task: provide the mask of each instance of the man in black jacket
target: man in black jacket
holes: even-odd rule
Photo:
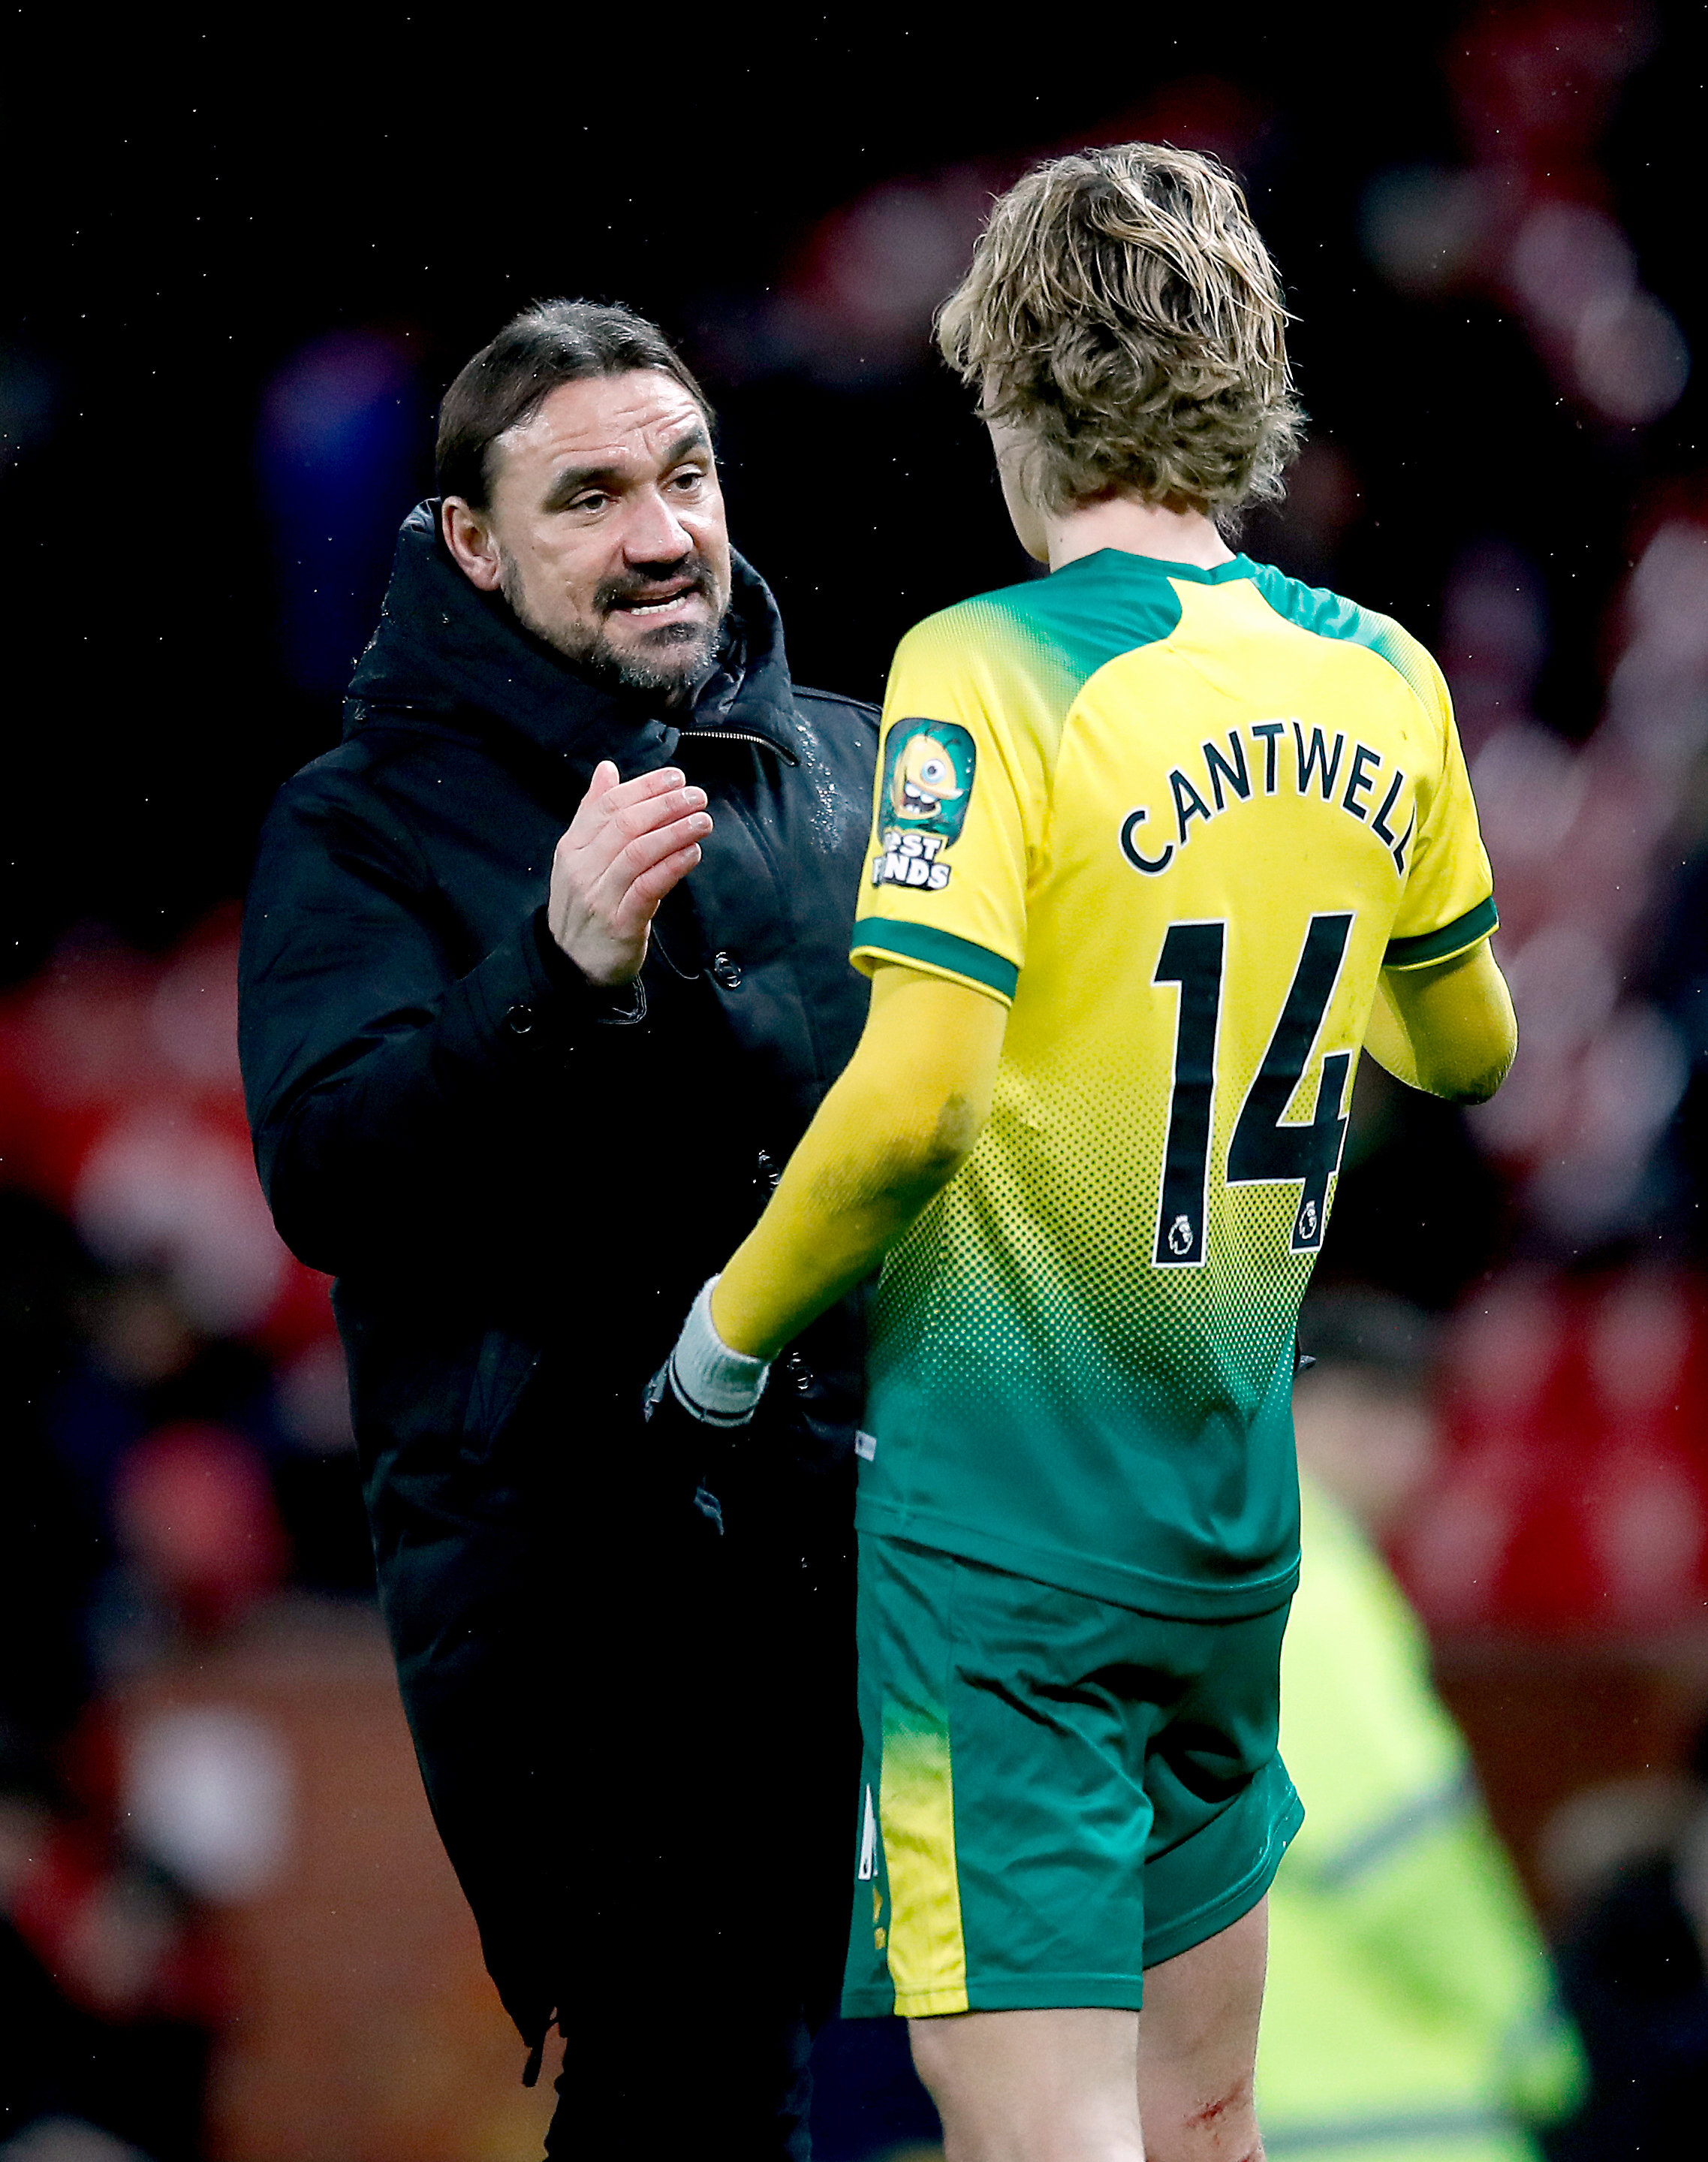
[[[334,1273],[385,1616],[426,1789],[506,2004],[534,2053],[555,2018],[567,2049],[549,2150],[804,2155],[806,2038],[832,2003],[844,1937],[852,1737],[851,1460],[860,1401],[859,1330],[846,1309],[829,1314],[793,1349],[785,1389],[714,1461],[642,1422],[642,1397],[696,1287],[747,1229],[862,1025],[867,994],[846,956],[867,821],[876,717],[863,705],[792,686],[770,593],[727,545],[704,396],[659,332],[625,311],[554,301],[520,316],[458,376],[440,417],[440,501],[405,520],[379,627],[352,680],[342,744],[286,784],[265,824],[245,923],[243,1065],[262,1179],[284,1237],[309,1264]]]

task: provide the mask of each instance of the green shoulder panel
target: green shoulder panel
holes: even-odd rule
[[[1252,563],[1251,577],[1265,600],[1282,618],[1315,634],[1362,645],[1375,652],[1400,675],[1433,720],[1440,716],[1439,692],[1433,666],[1424,648],[1393,619],[1367,609],[1328,590],[1305,586],[1268,565]]]
[[[1107,549],[1068,564],[1049,576],[991,594],[988,600],[1034,639],[1046,642],[1072,669],[1080,685],[1112,660],[1141,647],[1168,639],[1180,620],[1181,604],[1165,565]]]
[[[1164,565],[1105,550],[1044,577],[971,598],[930,619],[914,634],[965,639],[999,662],[1008,657],[1046,695],[1059,726],[1083,684],[1112,659],[1169,636],[1181,619],[1180,602]]]
[[[1441,714],[1440,681],[1427,650],[1395,621],[1325,589],[1311,588],[1242,556],[1209,571],[1107,549],[1073,561],[1050,575],[971,598],[926,619],[909,637],[963,639],[998,661],[1008,656],[1045,692],[1060,723],[1085,682],[1114,659],[1171,636],[1182,615],[1176,581],[1215,586],[1248,577],[1269,606],[1284,619],[1314,634],[1362,645],[1377,654],[1403,679],[1433,722]]]

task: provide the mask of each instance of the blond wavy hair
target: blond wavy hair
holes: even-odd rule
[[[1301,442],[1304,414],[1294,397],[1285,347],[1286,311],[1278,274],[1233,176],[1208,155],[1137,142],[1059,158],[1036,167],[997,201],[964,281],[939,311],[938,342],[950,364],[981,393],[981,417],[1015,426],[1030,439],[1031,477],[1057,511],[1121,492],[1164,507],[1231,520],[1243,505],[1281,494],[1283,471]]]

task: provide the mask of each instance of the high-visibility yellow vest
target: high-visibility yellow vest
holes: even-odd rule
[[[1257,2081],[1260,2114],[1270,2162],[1533,2162],[1536,2149],[1523,2128],[1563,2116],[1578,2100],[1585,2075],[1575,2036],[1557,2006],[1544,1944],[1476,1794],[1464,1742],[1430,1687],[1424,1635],[1384,1564],[1341,1507],[1304,1481],[1303,1572],[1283,1655],[1282,1752],[1307,1809],[1304,1825],[1271,1893],[1271,1950]]]

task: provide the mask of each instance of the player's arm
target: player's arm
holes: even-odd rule
[[[877,781],[873,859],[855,922],[855,964],[873,975],[868,1021],[855,1054],[798,1145],[765,1213],[714,1282],[703,1288],[648,1400],[668,1413],[667,1394],[690,1418],[711,1426],[744,1424],[764,1387],[768,1360],[831,1303],[867,1277],[971,1154],[989,1116],[1008,1010],[1025,953],[1027,885],[1047,790],[1037,731],[1000,717],[989,624],[953,609],[908,633],[891,668]],[[893,818],[921,838],[907,858],[926,878],[890,877]]]
[[[714,1287],[710,1313],[718,1334],[732,1350],[767,1361],[824,1309],[867,1276],[970,1155],[988,1118],[1008,1007],[995,995],[894,962],[875,966],[868,1021],[852,1060],[824,1099],[758,1224],[738,1248]]]
[[[1474,1104],[1488,1099],[1504,1080],[1517,1050],[1518,1035],[1511,996],[1486,938],[1466,952],[1430,966],[1383,970],[1366,1037],[1366,1047],[1380,1065],[1406,1084],[1450,1100]]]

